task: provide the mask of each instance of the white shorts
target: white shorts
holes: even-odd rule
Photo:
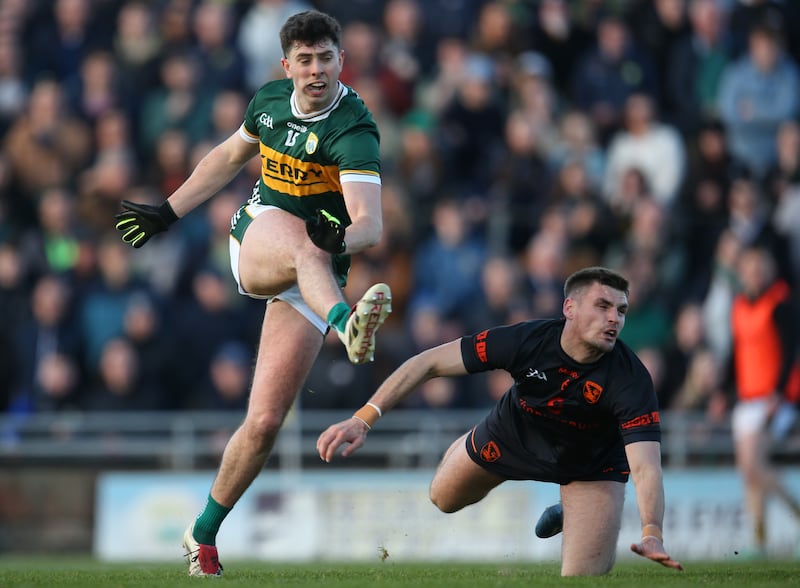
[[[769,417],[770,399],[753,399],[755,400],[738,401],[734,407],[732,413],[732,433],[734,440],[738,440],[742,437],[752,435],[765,430]]]
[[[287,303],[303,316],[324,335],[328,329],[327,322],[309,308],[303,299],[297,284],[278,294],[266,296],[248,293],[242,286],[238,272],[240,245],[239,241],[231,235],[229,242],[231,270],[238,287],[239,293],[257,299],[264,299],[269,303],[276,300],[280,300]],[[247,213],[253,218],[270,209],[278,209],[274,205],[252,204],[247,204]]]

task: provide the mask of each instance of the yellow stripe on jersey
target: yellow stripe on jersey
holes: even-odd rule
[[[288,195],[298,197],[323,194],[329,192],[336,192],[341,193],[342,189],[339,179],[339,170],[337,166],[333,165],[324,166],[316,163],[307,162],[275,150],[261,143],[260,148],[262,160],[262,179],[267,188]]]

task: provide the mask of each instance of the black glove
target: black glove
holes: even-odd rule
[[[141,248],[153,235],[167,230],[169,226],[178,220],[177,216],[168,201],[163,202],[160,206],[156,206],[144,204],[137,204],[123,199],[121,204],[126,211],[115,215],[117,229],[123,232],[122,241],[136,248]]]
[[[344,240],[345,232],[345,228],[339,220],[322,209],[317,209],[315,217],[306,220],[306,227],[308,235],[314,244],[318,247],[332,254],[339,254],[343,253],[346,247]]]

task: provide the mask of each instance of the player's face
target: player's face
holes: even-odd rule
[[[282,59],[282,64],[287,77],[293,80],[298,106],[304,113],[310,113],[326,108],[334,99],[337,92],[337,84],[343,63],[343,52],[330,40],[325,40],[312,45],[296,43],[289,52],[287,57]]]
[[[570,324],[564,350],[579,362],[588,362],[596,360],[603,354],[612,350],[623,327],[628,306],[627,295],[621,291],[596,282],[576,292],[574,297],[568,298],[564,304],[564,313]]]

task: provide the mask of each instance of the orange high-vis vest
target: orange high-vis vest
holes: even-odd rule
[[[767,397],[777,390],[785,352],[793,353],[793,350],[783,350],[778,330],[773,319],[775,308],[790,296],[790,290],[786,282],[778,281],[757,299],[752,301],[743,295],[737,295],[734,300],[732,310],[732,327],[735,375],[738,398],[742,400],[752,400]],[[800,395],[800,370],[796,363],[793,368],[785,390],[778,390],[791,400],[797,400]]]

